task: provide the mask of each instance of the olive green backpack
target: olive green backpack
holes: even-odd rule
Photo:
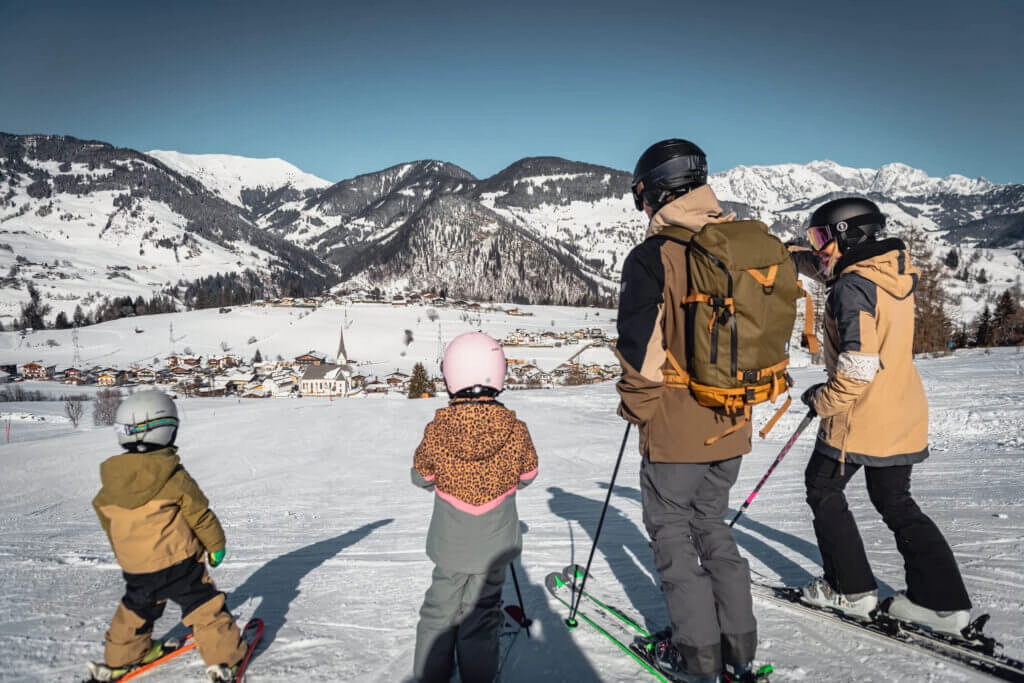
[[[803,345],[816,354],[818,345],[813,333],[813,312],[811,301],[799,282],[788,248],[758,220],[707,224],[697,233],[671,225],[657,234],[686,245],[688,292],[680,304],[686,312],[685,367],[669,352],[664,374],[666,385],[689,388],[701,405],[724,409],[728,415],[744,414],[743,420],[706,442],[710,445],[750,421],[752,406],[767,401],[773,402],[785,392],[787,399],[759,434],[764,437],[791,403],[788,393],[793,383],[788,373],[789,343],[796,317],[796,301],[803,296],[806,302]]]

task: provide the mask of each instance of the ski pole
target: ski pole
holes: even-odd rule
[[[571,602],[570,614],[565,623],[573,629],[577,624],[575,617],[582,597],[582,592],[586,582],[603,524],[623,455],[630,429],[633,424],[627,423],[619,453],[613,472],[595,534],[592,546],[582,580],[579,587],[579,591]]]
[[[527,617],[516,571],[514,566],[514,562],[509,564],[512,576],[515,590],[519,604],[520,612],[520,618],[519,623],[525,630],[529,639],[530,635],[529,628],[533,621]]]
[[[782,460],[807,426],[816,416],[815,410],[810,410],[802,420],[793,434],[778,455],[765,474],[748,497],[732,520],[728,523],[731,528],[753,501],[764,484],[775,468]]]

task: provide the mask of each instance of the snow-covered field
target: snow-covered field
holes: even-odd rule
[[[78,329],[79,369],[97,365],[125,369],[132,365],[162,368],[167,354],[195,354],[205,359],[230,353],[247,362],[259,351],[264,360],[289,360],[314,349],[334,361],[342,333],[348,358],[362,373],[384,375],[397,369],[409,373],[416,362],[423,362],[428,372],[440,375],[439,365],[444,346],[461,332],[481,330],[500,340],[520,328],[531,334],[595,329],[610,337],[615,337],[615,309],[498,305],[501,310],[476,310],[436,306],[396,306],[389,304],[328,304],[314,308],[253,305],[232,307],[223,313],[213,309],[126,318]],[[58,371],[75,364],[74,330],[46,329],[28,333],[0,332],[0,363],[28,363],[56,364]],[[585,339],[579,343],[539,346],[514,346],[506,348],[506,357],[534,364],[548,371],[587,347]],[[609,349],[586,350],[583,362],[617,363]],[[508,315],[503,311],[516,308],[527,315]]]
[[[417,613],[432,567],[423,550],[432,496],[410,485],[408,469],[424,426],[443,399],[410,400],[390,397],[346,399],[182,399],[180,445],[183,462],[207,493],[228,534],[227,559],[211,573],[240,620],[260,615],[268,627],[246,680],[397,681],[409,676]],[[79,680],[86,660],[102,658],[103,635],[123,588],[120,572],[89,503],[98,488],[98,464],[118,451],[111,429],[93,427],[89,415],[77,430],[62,419],[62,404],[55,402],[1,404],[0,448],[0,681]],[[990,628],[1013,657],[1024,658],[1024,427],[1024,354],[1000,348],[918,361],[931,403],[932,457],[914,470],[914,495],[950,539],[978,613],[991,613]],[[586,563],[625,426],[614,414],[617,401],[612,382],[590,386],[509,393],[503,398],[530,426],[541,460],[540,476],[518,496],[525,548],[517,570],[533,638],[518,638],[504,671],[503,681],[644,681],[646,673],[584,626],[569,633],[562,621],[566,615],[542,587],[545,574],[573,562]],[[830,626],[805,620],[780,607],[755,601],[760,637],[759,660],[776,665],[773,681],[982,681],[985,676]],[[756,572],[796,585],[819,573],[819,558],[803,493],[802,471],[814,439],[808,432],[794,446],[735,529],[738,542]],[[653,629],[664,625],[666,617],[641,519],[635,432],[628,444],[594,560],[591,586],[639,615]],[[890,534],[871,507],[859,476],[850,486],[850,498],[884,595],[904,587],[902,563]],[[83,357],[136,358],[162,353],[167,342],[142,350],[117,346],[125,340],[167,340],[168,317],[134,319],[147,333],[92,342],[90,327],[79,331]],[[765,441],[757,440],[733,492],[734,509],[757,483],[803,414],[794,406]],[[280,353],[318,348],[331,352],[344,311],[328,320],[326,308],[295,322],[296,332],[324,315],[323,343],[314,334],[289,336]],[[199,657],[187,655],[146,677],[153,681],[203,680]],[[530,322],[556,318],[567,328],[583,322],[583,309],[546,309]],[[189,333],[193,346],[217,347],[219,336],[200,339],[201,326],[174,319],[174,334]],[[356,340],[359,321],[346,333],[351,355],[369,359],[376,351]],[[280,352],[268,346],[274,326],[250,332],[248,319],[237,335],[259,335],[264,355]],[[804,366],[793,371],[799,388],[819,380],[821,368]],[[158,635],[176,627],[177,609],[172,606],[157,627]],[[381,341],[400,338],[405,321],[395,319]],[[423,321],[424,359],[437,354]],[[6,354],[23,351],[5,334],[0,347]],[[409,359],[380,352],[382,362],[404,365]],[[510,578],[504,597],[516,601]]]

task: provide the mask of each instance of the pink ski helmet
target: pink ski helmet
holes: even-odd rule
[[[472,332],[459,335],[449,343],[445,350],[442,365],[442,371],[448,391],[452,395],[476,386],[487,387],[499,392],[503,389],[507,366],[506,360],[501,344],[490,336],[480,332]]]

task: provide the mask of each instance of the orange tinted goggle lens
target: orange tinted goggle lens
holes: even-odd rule
[[[812,248],[819,251],[834,239],[829,226],[825,226],[815,226],[807,229],[807,236]]]

